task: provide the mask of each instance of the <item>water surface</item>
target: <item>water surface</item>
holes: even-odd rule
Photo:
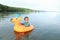
[[[29,39],[27,38],[23,38],[23,40],[56,40],[60,40],[60,12],[46,12],[32,13],[26,13],[26,14],[22,12],[9,12],[5,13],[0,13],[0,40],[15,40],[16,39],[13,28],[14,26],[14,24],[9,20],[12,18],[19,18],[17,17],[22,16],[24,18],[26,16],[30,17],[29,18],[30,23],[33,24],[35,29],[33,30],[29,36]],[[22,18],[22,20],[23,20],[23,19]]]

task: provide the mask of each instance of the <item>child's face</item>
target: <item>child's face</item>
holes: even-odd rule
[[[25,22],[28,22],[28,18],[25,18]]]

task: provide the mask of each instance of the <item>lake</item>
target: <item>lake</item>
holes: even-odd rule
[[[8,12],[6,13],[0,13],[0,40],[16,40],[16,39],[13,28],[14,28],[14,24],[11,22],[11,18],[17,18],[21,16],[23,17],[21,22],[23,22],[23,18],[26,16],[30,17],[29,18],[29,22],[33,25],[34,25],[34,27],[35,29],[30,33],[29,38],[25,38],[25,37],[21,39],[24,40],[60,40],[60,12],[32,12],[28,13],[18,12]],[[20,40],[20,39],[19,38],[19,40]]]

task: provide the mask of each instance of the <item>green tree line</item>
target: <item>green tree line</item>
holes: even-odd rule
[[[25,12],[34,11],[29,9],[23,8],[11,7],[0,4],[0,12]]]

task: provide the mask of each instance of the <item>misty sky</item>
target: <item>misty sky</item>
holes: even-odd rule
[[[14,7],[18,7],[27,8],[31,9],[40,10],[53,11],[60,11],[60,0],[0,0],[0,4],[2,4]]]

